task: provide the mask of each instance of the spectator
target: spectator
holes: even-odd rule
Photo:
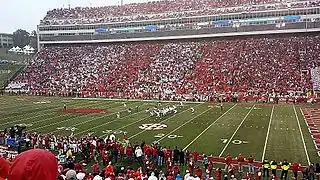
[[[32,149],[34,150],[29,150],[22,153],[17,156],[13,162],[9,172],[8,179],[16,179],[37,180],[44,180],[42,179],[51,180],[56,180],[58,176],[58,163],[56,157],[48,151],[39,149]]]

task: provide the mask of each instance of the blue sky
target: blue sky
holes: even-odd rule
[[[36,30],[36,26],[38,25],[40,21],[45,15],[48,10],[56,8],[67,7],[70,2],[71,7],[80,6],[94,6],[113,5],[118,4],[120,0],[0,0],[0,33],[11,33],[18,29],[24,29],[30,32],[33,30]],[[149,0],[124,0],[124,3],[141,2],[146,2]]]

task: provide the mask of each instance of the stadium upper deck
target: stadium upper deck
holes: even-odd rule
[[[175,1],[165,1],[122,5],[124,6],[115,6],[76,8],[60,9],[49,11],[44,19],[38,27],[38,49],[41,49],[41,45],[51,44],[74,43],[91,43],[132,41],[198,38],[227,36],[284,33],[312,32],[320,30],[320,1],[309,1],[277,2],[272,0],[262,1],[249,1],[245,0],[241,1],[234,0],[225,2],[219,1],[197,0],[187,1],[177,0]]]

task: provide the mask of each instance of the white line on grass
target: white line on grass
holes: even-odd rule
[[[31,113],[29,114],[39,113],[41,112],[41,114],[36,116],[32,116],[27,118],[20,119],[13,121],[9,121],[5,123],[0,124],[0,126],[13,123],[27,120],[36,118],[40,117],[45,116],[56,113],[56,112],[49,113],[45,114],[43,114],[43,112],[57,110],[55,109],[60,109],[60,107],[55,108],[42,111],[38,111],[33,113]],[[57,116],[57,117],[61,117],[67,115],[65,114],[61,115]],[[10,118],[14,117],[16,116],[10,116]],[[39,122],[37,121],[33,121],[33,123],[35,122]],[[78,104],[77,102],[76,104]],[[100,102],[99,104],[101,104]],[[51,119],[50,117],[49,119]],[[48,120],[47,118],[46,120]]]
[[[159,142],[173,133],[179,129],[193,120],[207,112],[213,108],[214,107],[212,107],[208,109],[199,114],[186,122],[181,125],[172,131],[170,132],[169,133],[158,140],[156,141]]]
[[[144,110],[140,111],[139,111],[132,114],[130,114],[126,116],[124,116],[118,119],[104,123],[97,126],[95,126],[91,128],[85,130],[74,134],[75,135],[81,134],[85,132],[92,131],[90,130],[96,129],[98,128],[106,125],[119,120],[125,118],[132,116],[136,114],[138,114],[144,111]],[[101,135],[100,137],[102,137]]]
[[[201,136],[210,128],[220,119],[231,110],[238,104],[236,104],[230,108],[224,113],[220,116],[212,123],[205,129],[195,138],[185,147],[184,147],[183,151],[184,151],[191,145]]]
[[[179,114],[181,114],[190,109],[188,108],[185,109],[185,110],[171,116],[172,117],[167,118],[160,122],[158,123],[162,123],[165,122],[170,119],[174,117]],[[146,131],[148,130],[146,129],[145,129],[141,131],[140,132],[135,134],[128,138],[129,139],[131,139],[141,134]],[[200,104],[199,104],[193,107],[196,107],[202,104],[201,102]]]
[[[270,132],[272,117],[273,117],[274,107],[276,106],[273,105],[270,117],[269,122],[267,133],[266,135],[264,147],[262,157],[262,161],[261,159],[262,163],[265,158],[265,156],[267,145],[268,140]]]
[[[148,118],[152,116],[147,116],[147,117],[140,119],[131,123],[125,125],[117,129],[116,130],[116,131],[127,127],[133,125],[131,124],[135,124]],[[108,134],[103,134],[105,135],[102,135],[98,138],[102,138]]]
[[[304,148],[304,149],[306,156],[308,164],[309,165],[310,165],[310,161],[309,154],[308,154],[306,146],[304,137],[302,131],[298,116],[294,105],[293,106],[293,107],[295,114],[298,125],[300,132],[301,137]]]
[[[229,139],[228,141],[224,147],[219,155],[219,157],[221,157],[225,151],[226,149],[229,145],[232,140],[236,134],[237,132],[240,128],[249,115],[254,108],[255,106],[254,104],[249,111],[238,126],[232,135]]]
[[[117,112],[115,112],[113,113],[99,117],[93,118],[86,121],[85,121],[75,124],[71,125],[74,127],[84,124],[89,123],[87,122],[91,122],[95,120],[105,118],[113,115],[119,113]],[[57,129],[48,133],[52,133],[60,131],[62,130],[59,129]],[[108,124],[112,122],[117,121],[117,119],[115,120],[109,121],[105,124]],[[119,111],[120,112],[128,111],[127,110],[126,108],[125,110]],[[119,107],[118,105],[116,108]],[[133,104],[135,104],[134,102]]]
[[[75,119],[81,117],[81,118],[86,117],[92,114],[85,114],[87,115],[80,116],[76,116],[72,118],[61,121],[54,123],[43,126],[42,126],[28,130],[27,132],[28,132],[40,129],[54,125],[59,124],[65,122],[67,122],[73,119]],[[121,106],[117,106],[113,108],[110,109],[114,109],[119,107]],[[110,114],[107,115],[111,115],[116,113],[117,112]],[[48,119],[45,119],[41,121],[45,121]],[[85,108],[90,107],[92,106],[88,106]],[[97,103],[99,104],[103,104],[101,103]],[[93,105],[97,105],[97,104],[93,104]],[[104,117],[103,115],[102,117]],[[100,116],[99,118],[101,118]]]

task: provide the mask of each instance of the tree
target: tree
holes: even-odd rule
[[[22,48],[27,45],[29,45],[30,41],[30,34],[25,30],[19,29],[13,33],[13,42],[14,46],[18,46]]]

